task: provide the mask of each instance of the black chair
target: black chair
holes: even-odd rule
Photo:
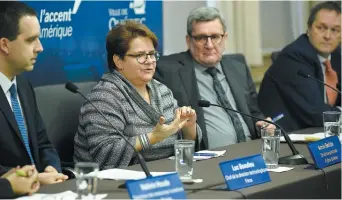
[[[37,87],[35,88],[36,98],[39,110],[45,124],[47,131],[48,136],[51,142],[56,149],[60,157],[62,168],[73,168],[74,166],[73,158],[74,148],[74,137],[78,127],[80,109],[84,101],[84,100],[80,95],[72,93],[65,88],[65,84],[59,84],[55,85],[49,85]],[[96,82],[83,82],[81,83],[75,83],[79,88],[80,91],[85,94],[89,93],[92,88],[96,85]]]
[[[276,52],[272,52],[271,57],[272,62],[274,63],[278,56],[279,56],[280,52],[281,51],[274,51]]]

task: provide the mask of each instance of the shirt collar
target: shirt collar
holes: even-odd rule
[[[4,92],[5,95],[13,84],[17,85],[16,78],[15,76],[11,82],[1,71],[0,73],[0,85]]]
[[[331,60],[331,55],[328,56],[328,58],[324,58],[324,57],[318,54],[317,55],[321,64],[325,62],[327,60]]]
[[[194,63],[195,69],[196,67],[199,71],[200,70],[201,73],[203,73],[209,68],[202,65],[195,61],[193,61]],[[220,73],[222,73],[222,68],[220,62],[218,62],[215,66],[216,68],[219,72]]]

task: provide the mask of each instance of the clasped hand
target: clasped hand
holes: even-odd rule
[[[26,194],[30,195],[38,191],[40,187],[40,183],[38,180],[38,173],[34,165],[27,165],[21,168],[19,166],[15,168],[13,168],[6,173],[1,176],[1,178],[3,178],[7,179],[10,183],[13,192],[17,195],[26,195]],[[26,176],[18,176],[16,172],[18,170],[19,170],[23,172]]]
[[[58,172],[55,168],[51,166],[47,166],[44,171],[44,172],[38,174],[38,177],[39,181],[42,185],[58,183],[62,182],[68,179],[68,176],[65,175],[61,173],[58,173]]]

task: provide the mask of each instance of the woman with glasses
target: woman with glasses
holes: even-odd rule
[[[158,42],[156,36],[144,25],[132,20],[128,20],[115,26],[109,33],[106,40],[107,58],[110,73],[105,74],[88,96],[90,100],[106,117],[115,127],[113,128],[87,101],[81,108],[79,128],[75,138],[75,151],[74,158],[75,162],[88,161],[99,163],[101,169],[124,167],[137,162],[134,151],[118,133],[122,133],[128,140],[142,155],[148,161],[166,158],[174,154],[174,141],[180,138],[200,141],[202,137],[201,131],[196,122],[196,112],[190,107],[178,107],[177,102],[173,97],[172,92],[164,85],[153,79],[159,54],[156,50]]]

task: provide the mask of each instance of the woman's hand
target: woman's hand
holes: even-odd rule
[[[175,134],[179,130],[183,128],[188,123],[188,118],[186,117],[182,117],[181,110],[179,109],[177,109],[175,114],[175,118],[169,125],[165,124],[165,118],[161,116],[158,123],[154,128],[150,134],[150,143],[154,144],[158,142],[163,140],[171,135]]]
[[[184,106],[182,107],[177,109],[181,114],[181,120],[187,120],[187,121],[184,125],[183,127],[185,128],[186,127],[191,127],[195,125],[196,125],[197,115],[196,116],[196,111],[190,107]]]

